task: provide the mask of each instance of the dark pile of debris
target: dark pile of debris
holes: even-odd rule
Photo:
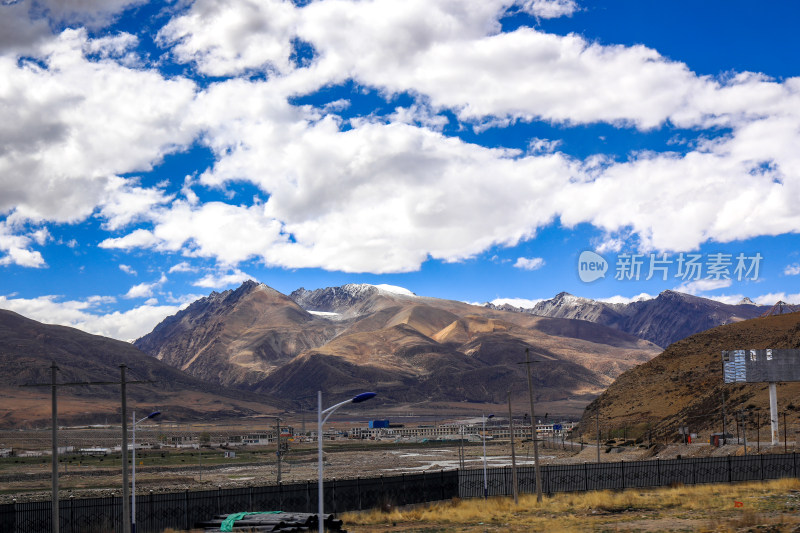
[[[319,527],[317,514],[273,511],[274,512],[246,512],[215,516],[212,520],[196,523],[195,528],[203,528],[208,532],[234,532],[238,531],[257,532],[290,532],[317,531]],[[323,518],[325,531],[347,532],[342,527],[343,521],[335,518],[334,514],[325,514]]]

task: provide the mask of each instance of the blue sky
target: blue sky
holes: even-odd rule
[[[418,294],[473,302],[510,301],[524,306],[564,291],[591,298],[627,301],[673,289],[735,303],[745,296],[767,305],[782,299],[799,303],[800,153],[800,45],[794,36],[800,13],[795,2],[581,2],[577,0],[316,0],[181,0],[149,3],[141,0],[13,0],[0,5],[0,306],[45,322],[65,324],[121,339],[134,339],[194,299],[253,278],[284,292],[361,282],[402,286]],[[591,281],[580,278],[578,259],[582,251],[596,251],[607,263],[605,276]],[[699,270],[680,268],[689,259]]]

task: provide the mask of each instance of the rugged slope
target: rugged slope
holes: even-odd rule
[[[671,345],[659,356],[620,375],[613,384],[586,409],[581,425],[589,434],[593,434],[598,407],[602,427],[648,427],[670,439],[676,438],[678,426],[688,425],[692,431],[722,431],[722,398],[724,393],[729,432],[735,426],[733,414],[744,408],[752,411],[759,410],[764,428],[769,409],[767,384],[723,384],[721,351],[735,349],[800,348],[800,312],[754,319],[717,327],[691,336]],[[800,422],[800,383],[785,383],[778,386],[778,410],[788,412],[787,420],[790,425]]]
[[[735,305],[724,304],[713,300],[674,291],[666,290],[653,299],[632,302],[628,304],[607,303],[574,296],[563,292],[551,299],[540,302],[530,309],[514,308],[506,305],[498,309],[527,313],[539,316],[585,320],[620,330],[663,347],[698,332],[721,325],[758,317],[767,310],[768,306],[757,306],[748,301]],[[487,303],[490,308],[498,308]]]
[[[129,409],[161,409],[168,419],[206,419],[210,417],[245,416],[269,410],[266,406],[280,404],[272,399],[253,395],[251,400],[241,400],[241,393],[232,393],[216,385],[205,383],[151,357],[127,343],[86,333],[73,328],[42,324],[10,311],[0,310],[0,426],[15,427],[48,424],[50,419],[50,387],[20,387],[27,384],[45,384],[51,382],[51,365],[54,361],[59,369],[57,382],[116,381],[120,379],[120,364],[128,365],[127,379],[155,382],[131,385],[127,389]],[[118,386],[63,387],[59,392],[59,419],[64,422],[95,423],[120,412],[120,392]]]
[[[203,298],[156,328],[153,333],[135,342],[149,353],[196,376],[231,386],[240,387],[310,404],[318,389],[343,393],[380,388],[381,401],[392,404],[407,402],[484,402],[498,400],[513,383],[523,383],[523,367],[517,364],[524,356],[525,348],[548,355],[541,365],[540,397],[556,399],[597,394],[622,371],[654,356],[661,351],[650,343],[604,326],[573,320],[544,318],[483,308],[460,302],[418,296],[402,289],[358,284],[307,291],[301,288],[287,297],[263,285],[249,281],[237,290]]]
[[[382,290],[377,286],[366,284],[347,284],[340,287],[330,287],[309,291],[303,288],[297,289],[290,294],[289,298],[304,309],[313,312],[331,313],[337,315],[336,319],[345,319],[370,314],[397,303],[397,299],[406,300],[414,297],[414,295]]]
[[[338,334],[345,326],[314,315],[301,308],[286,296],[265,285],[248,280],[239,289],[212,294],[193,303],[184,310],[164,320],[149,334],[135,341],[134,346],[172,366],[181,369],[198,378],[228,386],[233,385],[252,384],[303,351],[320,346]]]

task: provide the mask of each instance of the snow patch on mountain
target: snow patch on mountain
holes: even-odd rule
[[[416,294],[409,290],[403,287],[393,285],[385,284],[372,285],[381,291],[386,292],[393,294],[407,296],[417,296]]]
[[[311,310],[307,312],[311,313],[310,314],[328,318],[333,318],[341,316],[341,313],[332,312],[316,311]]]
[[[489,302],[493,305],[499,307],[506,305],[516,308],[529,309],[533,308],[537,303],[544,301],[543,299],[535,299],[513,298],[497,298]]]
[[[628,297],[617,295],[610,297],[602,298],[598,298],[597,301],[612,304],[628,304],[632,302],[641,302],[654,299],[656,297],[647,293],[639,293],[641,294],[632,297]]]

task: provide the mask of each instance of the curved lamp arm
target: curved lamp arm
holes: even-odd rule
[[[375,397],[377,393],[373,392],[364,392],[350,399],[343,401],[325,409],[321,413],[324,417],[322,420],[322,424],[324,424],[334,411],[340,407],[346,404],[351,403],[360,403]]]

